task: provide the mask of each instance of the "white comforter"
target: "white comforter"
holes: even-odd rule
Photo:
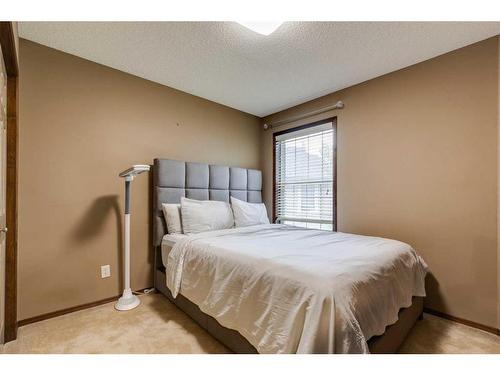
[[[395,240],[333,232],[305,229],[283,225],[271,224],[201,233],[181,240],[171,250],[167,264],[167,285],[175,298],[179,293],[198,305],[202,311],[216,319],[221,325],[238,331],[261,353],[368,353],[367,341],[371,336],[383,334],[386,326],[397,322],[399,308],[411,306],[412,296],[425,296],[424,281],[427,265],[409,245]]]

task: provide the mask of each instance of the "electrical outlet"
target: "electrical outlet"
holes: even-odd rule
[[[110,265],[104,265],[102,266],[101,267],[101,278],[106,278],[111,276],[111,274]]]

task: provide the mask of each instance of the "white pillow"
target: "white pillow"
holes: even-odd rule
[[[163,212],[167,227],[168,234],[181,234],[183,233],[181,221],[181,204],[169,204],[163,203],[162,206]]]
[[[235,224],[236,227],[242,227],[254,225],[265,224],[270,224],[269,219],[267,215],[267,211],[264,203],[250,203],[231,197],[231,204],[234,216]]]
[[[191,234],[214,230],[226,229],[234,227],[234,217],[230,206],[228,203],[219,201],[203,201],[190,199],[182,197],[181,200],[181,217],[183,229],[185,234]]]

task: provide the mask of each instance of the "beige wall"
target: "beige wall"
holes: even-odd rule
[[[292,108],[264,119],[270,122],[329,105],[340,99],[345,102],[345,109],[281,127],[280,130],[334,115],[338,116],[338,228],[342,231],[395,238],[412,244],[428,263],[432,274],[427,279],[428,297],[425,304],[431,308],[493,327],[497,325],[497,279],[498,275],[497,250],[497,154],[498,58],[498,39],[493,38]],[[261,131],[261,149],[265,182],[265,200],[270,210],[272,201],[272,131]]]
[[[133,164],[150,163],[156,157],[225,164],[255,168],[259,166],[259,122],[256,117],[27,41],[20,40],[20,130],[19,231],[19,273],[18,288],[19,320],[119,294],[119,257],[121,253],[123,182],[116,174]],[[152,286],[152,254],[150,250],[150,200],[148,175],[141,175],[132,184],[132,288],[137,289]],[[100,279],[100,265],[111,264],[112,278]]]

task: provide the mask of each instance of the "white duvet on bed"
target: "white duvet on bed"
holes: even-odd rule
[[[166,234],[162,239],[161,246],[161,250],[162,262],[164,266],[166,266],[168,261],[168,257],[170,253],[170,252],[176,243],[177,242],[184,238],[188,238],[188,235],[177,233],[173,234]]]
[[[386,326],[397,322],[399,308],[411,306],[412,296],[425,296],[424,281],[426,270],[426,264],[409,245],[395,240],[333,232],[305,229],[283,225],[271,224],[207,232],[193,235],[176,242],[169,255],[167,265],[167,285],[175,298],[180,293],[199,306],[202,311],[216,319],[221,325],[238,331],[261,353],[368,353],[367,341],[371,336],[383,334]]]

